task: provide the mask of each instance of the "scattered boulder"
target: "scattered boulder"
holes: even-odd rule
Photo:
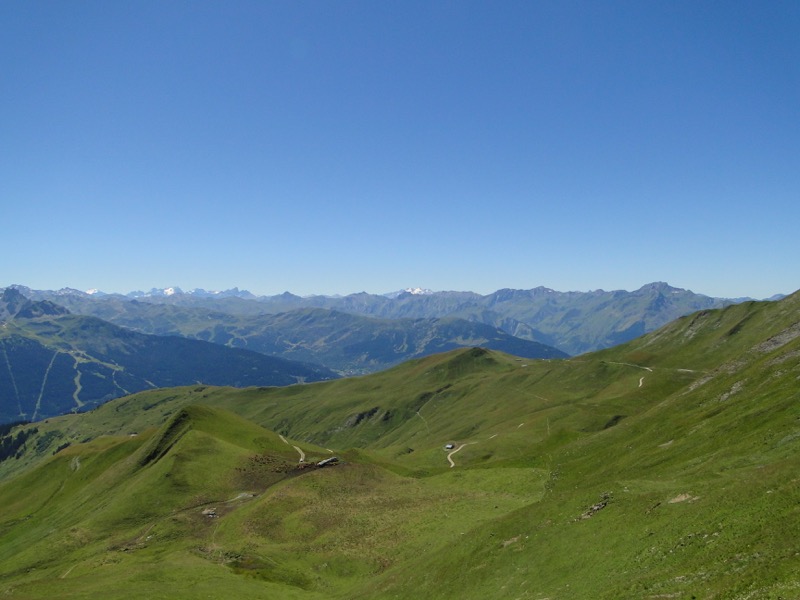
[[[602,509],[606,508],[611,500],[612,492],[606,492],[601,495],[601,501],[589,507],[577,520],[582,520],[589,519]]]

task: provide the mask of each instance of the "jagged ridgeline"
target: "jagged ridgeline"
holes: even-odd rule
[[[75,290],[35,291],[20,287],[26,295],[63,304],[76,313],[94,316],[147,333],[179,335],[252,349],[286,358],[320,363],[348,375],[377,371],[409,359],[462,346],[481,346],[531,358],[554,358],[554,349],[574,355],[623,343],[697,310],[721,307],[742,300],[713,298],[656,281],[633,291],[560,292],[542,287],[526,290],[502,289],[486,296],[470,292],[429,292],[413,290],[387,295],[360,293],[339,297],[316,296],[300,297],[289,293],[259,297],[237,290],[212,295],[199,289],[189,292],[173,289],[123,295],[88,294]]]
[[[1,462],[0,579],[4,594],[22,598],[168,598],[229,597],[320,599],[651,598],[792,598],[800,596],[800,403],[800,293],[774,303],[751,302],[692,314],[622,346],[566,360],[530,361],[495,351],[464,349],[415,360],[370,376],[282,388],[238,389],[198,386],[148,391],[112,401],[90,412],[14,427],[3,436],[26,436],[15,457]]]
[[[466,319],[456,315],[437,314],[414,318],[399,315],[384,316],[357,314],[348,309],[369,306],[369,301],[352,305],[344,303],[339,310],[328,306],[305,305],[300,297],[282,295],[285,303],[263,300],[176,293],[168,296],[151,296],[139,299],[116,296],[94,296],[75,291],[60,293],[26,291],[31,294],[64,303],[74,312],[98,317],[124,327],[151,334],[180,336],[232,347],[242,347],[272,356],[324,365],[343,375],[357,375],[382,370],[407,360],[463,347],[481,346],[529,358],[566,358],[566,353],[532,338],[518,337],[519,327],[513,333],[468,314]]]

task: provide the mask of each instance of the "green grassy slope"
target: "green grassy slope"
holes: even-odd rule
[[[410,362],[378,375],[288,388],[186,388],[153,391],[117,400],[88,413],[41,422],[21,457],[0,462],[7,475],[0,496],[5,512],[0,519],[0,591],[14,598],[154,597],[355,598],[792,598],[800,596],[800,293],[776,303],[751,303],[695,314],[623,346],[564,361],[529,361],[479,349],[462,350]],[[299,469],[297,445],[311,462],[336,454],[342,461],[334,467]],[[73,444],[51,457],[65,439]]]
[[[333,467],[299,469],[296,445],[309,456],[328,457],[329,451],[280,437],[228,412],[192,404],[178,411],[160,429],[133,436],[104,437],[62,450],[51,459],[0,488],[5,510],[0,524],[4,542],[0,551],[0,576],[5,594],[21,598],[84,598],[96,593],[104,597],[224,598],[238,592],[248,597],[326,597],[330,594],[349,594],[353,586],[398,562],[407,561],[432,540],[457,539],[463,529],[523,506],[543,493],[545,473],[534,471],[522,481],[514,469],[498,469],[488,476],[468,473],[447,473],[425,481],[403,477],[355,458]]]
[[[215,580],[213,590],[239,591],[247,596],[255,593],[248,581],[234,576],[225,568],[220,579],[214,572],[216,563],[205,557],[203,544],[218,521],[202,513],[212,507],[219,516],[249,501],[264,488],[285,479],[297,460],[297,452],[276,435],[231,414],[204,406],[191,406],[177,412],[161,429],[134,436],[105,437],[64,450],[35,470],[28,472],[4,487],[3,545],[0,549],[0,580],[15,582],[9,589],[13,597],[43,597],[84,598],[96,593],[104,597],[176,597],[176,587],[185,588],[183,597],[193,597],[206,592],[209,578]]]
[[[461,598],[466,597],[655,598],[799,598],[800,480],[797,475],[800,464],[800,407],[798,403],[800,352],[796,311],[786,304],[782,308],[790,319],[781,321],[781,311],[763,311],[763,305],[715,313],[707,328],[696,332],[698,346],[731,345],[728,336],[741,334],[745,352],[699,379],[676,394],[662,396],[645,411],[597,434],[584,437],[553,452],[550,482],[544,500],[480,529],[451,552],[411,564],[369,588],[364,596]],[[746,316],[762,333],[743,328],[730,333]],[[619,350],[617,358],[630,358],[632,347]],[[685,325],[676,324],[670,333],[689,333]],[[656,342],[641,344],[651,349]]]

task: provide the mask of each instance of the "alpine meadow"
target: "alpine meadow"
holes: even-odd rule
[[[462,349],[414,360],[368,376],[286,387],[244,388],[197,386],[146,391],[109,402],[87,413],[57,417],[6,432],[3,442],[25,437],[20,452],[2,461],[2,589],[13,598],[228,598],[238,595],[257,598],[791,598],[800,595],[799,460],[800,293],[774,302],[750,302],[694,313],[625,344],[573,358],[532,361],[480,348]]]

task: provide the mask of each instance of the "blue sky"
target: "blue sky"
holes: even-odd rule
[[[558,290],[633,289],[656,280],[710,295],[763,297],[800,289],[800,2],[481,2],[348,2],[5,1],[0,4],[0,198],[5,224],[0,241],[2,286],[18,282],[40,290],[67,287],[123,292],[154,287],[224,289],[237,286],[260,294],[386,292],[410,286],[482,292],[544,285]]]

